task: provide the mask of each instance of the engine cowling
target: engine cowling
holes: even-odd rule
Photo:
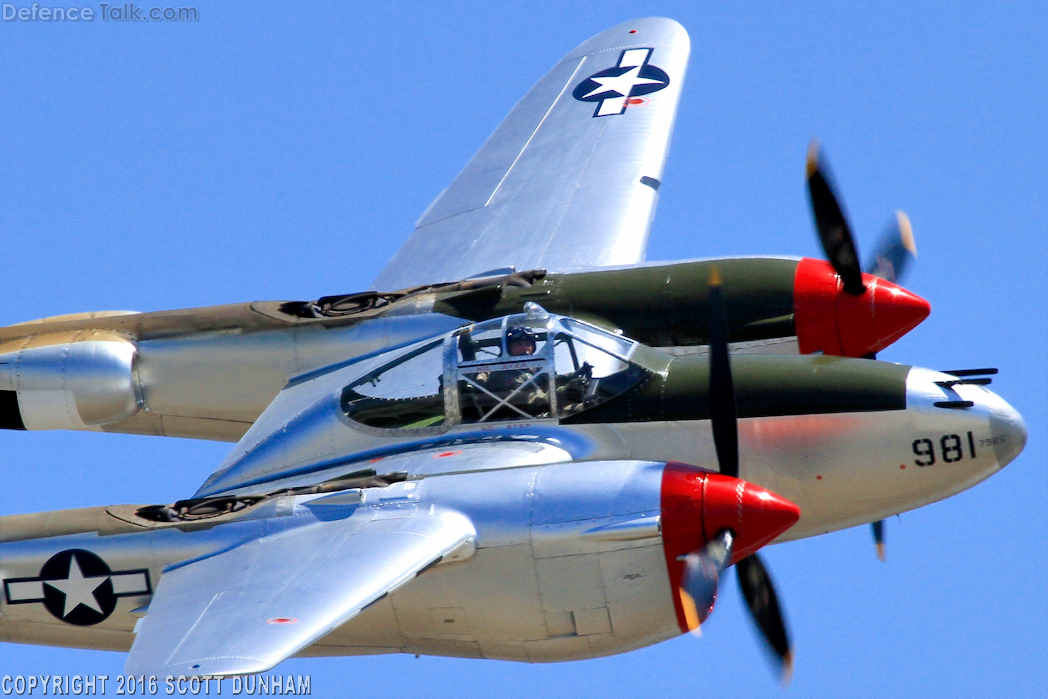
[[[668,462],[664,469],[661,490],[661,531],[677,619],[683,633],[696,627],[688,618],[685,603],[680,593],[684,572],[684,556],[698,550],[723,530],[730,529],[733,533],[734,544],[729,564],[737,563],[774,540],[797,522],[801,514],[797,505],[776,494],[750,482],[684,464]],[[712,609],[712,604],[698,614],[703,621]]]
[[[843,282],[828,262],[804,257],[797,265],[794,287],[794,318],[800,354],[820,353],[857,358],[882,351],[919,324],[930,314],[930,305],[927,300],[895,284],[868,274],[861,275],[867,288],[862,294],[852,295],[844,291]]]
[[[143,405],[135,371],[137,347],[122,335],[107,331],[84,330],[52,333],[17,339],[0,345],[0,389],[3,399],[0,411],[0,427],[11,429],[45,430],[50,429],[91,429],[121,421],[135,414]]]

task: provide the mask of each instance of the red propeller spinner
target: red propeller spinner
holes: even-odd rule
[[[801,517],[798,506],[782,497],[747,481],[683,464],[670,462],[666,464],[663,474],[661,499],[663,544],[672,590],[681,588],[684,564],[680,558],[702,547],[724,529],[731,529],[735,534],[729,563],[734,564],[752,554],[790,528]],[[680,628],[685,632],[692,628],[680,599],[675,595],[674,602]]]
[[[866,273],[861,274],[865,290],[859,294],[846,293],[840,277],[829,262],[805,257],[797,266],[794,287],[794,318],[800,353],[809,354],[819,351],[827,355],[860,357],[883,350],[919,324],[930,314],[931,308],[927,300],[891,282]]]

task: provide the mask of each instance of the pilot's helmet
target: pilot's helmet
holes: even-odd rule
[[[508,352],[512,356],[523,356],[535,354],[536,349],[536,341],[534,332],[524,327],[519,326],[515,326],[507,330],[506,337],[506,343]]]

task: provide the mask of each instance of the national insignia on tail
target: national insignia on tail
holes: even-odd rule
[[[623,114],[633,101],[644,102],[637,97],[661,90],[669,85],[670,80],[665,71],[648,63],[654,48],[638,48],[623,50],[616,65],[593,74],[577,85],[573,92],[573,98],[585,102],[598,102],[592,117],[599,117]]]

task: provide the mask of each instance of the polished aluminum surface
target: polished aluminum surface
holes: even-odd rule
[[[589,366],[590,386],[597,385],[606,374],[629,370],[635,372],[635,381],[666,366],[653,354],[639,353],[637,343],[572,319],[533,310],[532,314],[518,314],[478,324],[381,354],[304,376],[282,391],[198,492],[198,497],[258,485],[271,488],[273,482],[336,468],[360,469],[368,449],[386,450],[367,456],[383,456],[397,450],[416,451],[451,443],[437,438],[452,431],[460,435],[449,439],[465,442],[479,438],[469,432],[525,421],[555,426],[558,407],[566,414],[572,406],[568,392],[541,390],[533,378],[550,374],[567,377],[584,360]],[[361,403],[388,403],[393,409],[410,408],[420,395],[433,404],[430,395],[443,387],[444,420],[399,424],[392,429],[360,421],[364,410],[353,407]],[[511,328],[528,328],[538,340],[535,353],[517,357],[509,356],[504,337]],[[527,373],[530,379],[501,391],[484,382],[497,373]],[[482,392],[489,401],[469,419],[462,419],[462,407]],[[525,407],[542,410],[530,415],[509,402],[516,396],[527,398],[525,390],[532,392]],[[471,397],[463,395],[464,385],[477,389]],[[462,346],[473,346],[468,357],[461,353]],[[643,361],[650,369],[633,365],[633,361]],[[585,434],[594,430],[574,430],[574,434]],[[603,458],[620,456],[619,450]],[[346,404],[347,394],[355,398]]]
[[[129,418],[140,409],[142,402],[135,376],[137,346],[119,334],[103,331],[84,330],[24,337],[5,342],[0,350],[0,390],[16,391],[21,417],[27,429],[94,429]]]
[[[614,27],[588,40],[572,51],[528,92],[446,190],[439,195],[417,222],[415,231],[373,283],[373,289],[397,289],[438,281],[461,279],[493,269],[514,266],[518,269],[547,268],[554,271],[642,262],[690,51],[688,33],[675,21],[663,18],[647,18]],[[665,72],[669,84],[626,105],[622,96],[616,108],[624,112],[597,116],[596,105],[610,105],[614,92],[604,102],[581,101],[571,93],[589,77],[623,63],[634,54]],[[622,76],[628,82],[644,80],[634,70]]]
[[[317,616],[333,620],[347,607],[378,596],[384,586],[393,591],[306,649],[307,654],[410,652],[539,662],[594,657],[649,645],[679,634],[660,538],[600,540],[583,533],[657,515],[660,507],[661,463],[597,461],[438,474],[379,488],[347,491],[326,496],[276,496],[236,515],[222,515],[206,527],[141,522],[139,531],[98,536],[94,531],[0,544],[4,579],[36,577],[44,563],[59,552],[77,548],[102,557],[113,571],[145,569],[157,593],[119,600],[112,615],[90,628],[61,624],[40,604],[3,604],[0,638],[125,650],[135,638],[132,630],[145,607],[128,671],[151,673],[155,665],[140,664],[139,658],[151,657],[153,663],[186,662],[186,673],[258,671],[239,661],[206,667],[190,656],[234,654],[269,662],[292,647],[267,640],[287,630],[301,641],[300,629]],[[446,561],[414,578],[415,571],[444,553]],[[354,601],[325,602],[338,589]],[[285,595],[282,587],[301,583],[309,588]],[[197,621],[212,632],[189,630]],[[115,510],[133,520],[133,510]],[[156,672],[180,674],[181,667]],[[392,590],[410,569],[406,583]],[[295,618],[297,623],[265,623]],[[402,533],[381,534],[389,527]]]
[[[27,430],[72,429],[238,441],[291,378],[337,362],[350,361],[447,331],[464,323],[462,319],[431,313],[373,319],[363,323],[330,327],[318,324],[252,332],[243,327],[201,333],[182,330],[169,336],[128,339],[134,334],[90,329],[15,336],[0,343],[0,390],[17,391],[19,412]],[[230,321],[246,325],[240,317]]]
[[[253,422],[292,377],[335,363],[390,349],[461,325],[465,321],[436,314],[379,319],[344,327],[307,326],[288,331],[272,331],[257,333],[212,334],[189,338],[140,341],[140,372],[147,409],[157,414]]]
[[[167,675],[240,675],[264,672],[349,619],[370,603],[412,579],[422,568],[440,559],[476,536],[471,522],[460,514],[443,510],[420,510],[417,506],[400,508],[322,508],[322,500],[304,504],[330,510],[318,517],[321,521],[256,539],[230,550],[165,572],[140,625],[126,665],[128,674]]]

